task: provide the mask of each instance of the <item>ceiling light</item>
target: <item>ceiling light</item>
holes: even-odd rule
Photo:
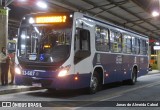
[[[155,11],[153,11],[152,14],[153,17],[155,17],[159,16],[159,12]]]
[[[32,24],[35,22],[33,18],[29,18],[29,23]]]
[[[73,16],[71,13],[70,15],[71,19]]]
[[[46,9],[47,8],[47,4],[45,2],[39,1],[38,3],[37,1],[37,6],[41,8]]]

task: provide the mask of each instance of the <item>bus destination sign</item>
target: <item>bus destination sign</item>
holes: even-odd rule
[[[40,24],[45,23],[43,24],[52,23],[65,23],[67,18],[67,16],[63,15],[64,16],[58,15],[60,16],[42,16],[36,17],[35,21],[37,21],[34,23]]]

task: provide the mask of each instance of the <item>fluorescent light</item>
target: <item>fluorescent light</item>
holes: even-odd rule
[[[31,37],[28,36],[25,38],[29,39]]]
[[[155,17],[159,16],[159,12],[155,11],[153,11],[152,14],[153,17]]]
[[[37,1],[37,6],[41,8],[46,9],[47,8],[47,4],[45,2],[39,1],[38,3]]]
[[[25,49],[26,46],[23,44],[21,45],[21,49]]]
[[[22,39],[25,39],[26,36],[23,34],[21,36]]]

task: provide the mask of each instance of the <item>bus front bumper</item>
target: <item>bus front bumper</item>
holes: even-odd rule
[[[69,75],[64,77],[48,78],[41,78],[31,77],[23,75],[15,75],[15,84],[18,85],[22,85],[35,86],[47,88],[51,88],[59,90],[60,89],[77,89],[89,87],[90,83],[90,79],[91,75],[90,73],[86,74],[82,74],[77,76],[73,75]],[[76,77],[78,78],[75,78]]]

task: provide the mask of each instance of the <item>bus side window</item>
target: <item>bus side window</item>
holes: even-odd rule
[[[104,28],[105,27],[96,26],[95,32],[96,31],[95,39],[95,43],[96,45],[95,46],[97,51],[101,51],[108,52],[109,50],[109,34],[108,29]]]
[[[148,48],[147,41],[146,40],[142,40],[141,38],[140,43],[140,54],[143,55],[147,55]]]
[[[140,39],[139,39],[136,37],[132,37],[132,53],[135,54],[140,54]]]
[[[132,54],[136,54],[136,48],[135,45],[136,47],[135,42],[135,38],[136,37],[132,36]]]
[[[88,57],[88,55],[89,57],[91,53],[90,50],[90,32],[87,30],[79,28],[76,29],[75,42],[75,55],[74,62],[75,64]]]
[[[123,34],[123,52],[125,53],[129,53],[129,55],[132,51],[132,37],[130,36],[131,35]]]
[[[122,34],[121,33],[117,31],[111,30],[110,33],[110,37],[111,51],[113,52],[115,52],[118,53],[116,52],[121,53],[122,49]]]
[[[140,39],[138,39],[138,54],[140,54],[140,48],[141,50],[140,43]]]

